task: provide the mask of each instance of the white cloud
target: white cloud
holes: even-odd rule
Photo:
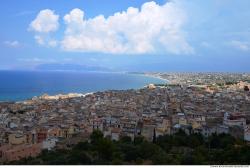
[[[34,63],[53,63],[57,61],[54,59],[43,59],[36,57],[32,58],[21,58],[17,60],[21,62]]]
[[[43,35],[35,35],[35,37],[34,37],[37,43],[42,46],[50,47],[54,48],[52,47],[57,47],[58,43],[58,41],[51,38],[51,37]]]
[[[52,47],[56,47],[58,45],[58,41],[53,39],[49,36],[41,35],[35,35],[35,37],[34,37],[37,43],[42,46]]]
[[[18,60],[18,61],[25,62],[39,62],[43,61],[39,58],[21,58],[19,59]]]
[[[243,51],[250,51],[250,42],[243,41],[233,40],[230,42],[230,45],[234,47],[235,48],[239,49]]]
[[[185,38],[185,33],[182,28],[186,21],[186,14],[179,5],[174,0],[161,6],[153,2],[148,2],[142,5],[141,9],[130,7],[125,11],[116,13],[106,18],[102,14],[93,18],[87,19],[84,18],[84,12],[79,9],[74,9],[68,14],[64,16],[66,27],[65,35],[61,43],[63,49],[67,51],[92,52],[97,52],[119,54],[136,54],[166,52],[177,54],[192,54],[194,51]]]
[[[50,34],[53,32],[57,31],[59,27],[59,15],[56,15],[53,11],[49,9],[45,9],[45,10],[40,11],[35,19],[30,23],[29,30],[36,32],[34,37],[36,41],[39,45],[50,47],[56,47],[58,42],[56,40],[52,39]]]
[[[48,46],[51,47],[56,47],[58,43],[56,40],[51,40],[49,41],[48,42]]]
[[[15,40],[16,41],[6,41],[3,43],[9,47],[16,48],[21,46],[20,42],[19,42]]]
[[[39,35],[35,35],[35,37],[34,37],[36,41],[39,45],[44,45],[45,43],[43,37]]]
[[[200,45],[203,47],[208,48],[212,47],[211,46],[211,44],[210,43],[206,41],[202,41]]]
[[[59,21],[58,23],[59,17],[59,15],[56,15],[53,11],[49,9],[45,9],[45,10],[40,11],[36,18],[31,23],[29,29],[36,32],[43,33],[47,33],[52,32],[57,30],[59,26]]]

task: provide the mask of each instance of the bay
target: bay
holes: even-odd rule
[[[108,72],[109,73],[99,72],[87,72],[65,71],[0,71],[0,101],[19,101],[29,99],[35,96],[39,96],[46,93],[50,95],[62,94],[73,93],[85,93],[101,91],[110,90],[115,90],[136,89],[141,88],[151,83],[156,83],[161,84],[165,82],[160,79],[146,76],[138,74],[118,73],[114,73]]]

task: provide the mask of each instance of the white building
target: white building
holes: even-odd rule
[[[230,127],[231,126],[236,126],[243,127],[243,129],[246,125],[246,119],[244,118],[233,119],[229,119],[229,114],[227,113],[225,113],[224,116],[223,124]]]
[[[56,145],[56,142],[58,142],[58,139],[56,138],[50,138],[46,139],[45,141],[43,141],[42,145],[42,149],[52,150]]]

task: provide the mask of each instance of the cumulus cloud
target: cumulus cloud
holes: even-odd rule
[[[183,29],[183,27],[186,22],[186,14],[184,9],[179,5],[178,0],[174,0],[158,6],[154,1],[145,3],[139,8],[130,7],[125,11],[115,13],[105,18],[102,14],[95,17],[86,19],[84,11],[78,8],[74,9],[67,14],[63,18],[66,27],[63,38],[56,40],[52,38],[51,33],[57,31],[59,27],[59,15],[56,15],[54,11],[47,9],[40,11],[36,18],[30,23],[29,30],[35,32],[35,39],[39,45],[44,45],[50,47],[55,47],[60,45],[63,50],[75,52],[94,52],[118,54],[136,54],[159,53],[186,54],[190,54],[194,53],[194,49],[190,45],[186,39],[186,33]]]
[[[4,44],[9,47],[16,48],[21,46],[20,42],[19,42],[15,40],[16,41],[5,41]]]
[[[40,11],[36,18],[31,23],[29,29],[30,27],[30,30],[41,33],[47,33],[52,32],[57,30],[59,26],[59,20],[58,22],[59,16],[60,15],[56,15],[53,11],[49,9],[45,9],[45,10]]]
[[[35,35],[35,37],[34,37],[37,43],[42,46],[52,47],[56,47],[58,45],[58,41],[53,39],[49,36],[41,35]]]
[[[235,48],[239,49],[243,51],[250,51],[250,43],[249,42],[234,40],[233,39],[230,43],[230,45],[234,47]]]
[[[49,40],[48,43],[48,45],[51,47],[56,47],[58,43],[57,41],[52,39],[53,40]]]
[[[62,48],[67,51],[92,52],[97,52],[119,54],[133,54],[156,53],[160,52],[164,53],[167,52],[175,54],[192,54],[194,51],[185,38],[185,33],[182,28],[186,21],[186,14],[179,5],[174,0],[161,6],[153,2],[148,2],[142,5],[141,9],[130,7],[125,11],[116,13],[106,18],[102,14],[93,18],[87,19],[84,16],[84,11],[76,8],[64,16],[64,21],[66,25],[65,35],[61,43]]]
[[[34,35],[36,36],[34,37],[36,41],[39,45],[44,45],[45,43],[43,37],[38,35]]]
[[[45,10],[40,11],[34,20],[30,23],[29,30],[35,32],[35,36],[34,37],[36,41],[39,45],[41,45],[49,47],[56,47],[58,42],[50,37],[50,33],[57,31],[59,27],[59,15],[56,15],[55,12],[49,9],[45,9]]]

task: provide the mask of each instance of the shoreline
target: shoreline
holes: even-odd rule
[[[61,98],[68,98],[85,97],[86,95],[93,94],[99,92],[103,92],[111,90],[120,90],[124,91],[132,89],[139,90],[137,89],[141,89],[150,84],[157,84],[157,82],[152,83],[148,82],[147,84],[138,88],[119,89],[109,89],[98,91],[86,92],[75,92],[61,93],[53,94],[45,92],[38,95],[36,95],[22,99],[12,100],[0,100],[0,103],[22,103],[30,101],[34,101],[36,99],[45,100],[44,97],[47,97],[46,101],[47,100],[57,100]],[[169,82],[165,79],[159,76],[152,75],[145,73],[139,73],[121,72],[117,72],[115,73],[123,74],[139,76],[142,76],[146,78],[150,78],[157,79],[162,81],[162,83],[166,83]]]
[[[151,77],[154,78],[159,79],[167,83],[170,83],[170,81],[166,79],[161,77],[162,76],[150,74],[144,73],[145,74],[141,74],[147,77]]]

